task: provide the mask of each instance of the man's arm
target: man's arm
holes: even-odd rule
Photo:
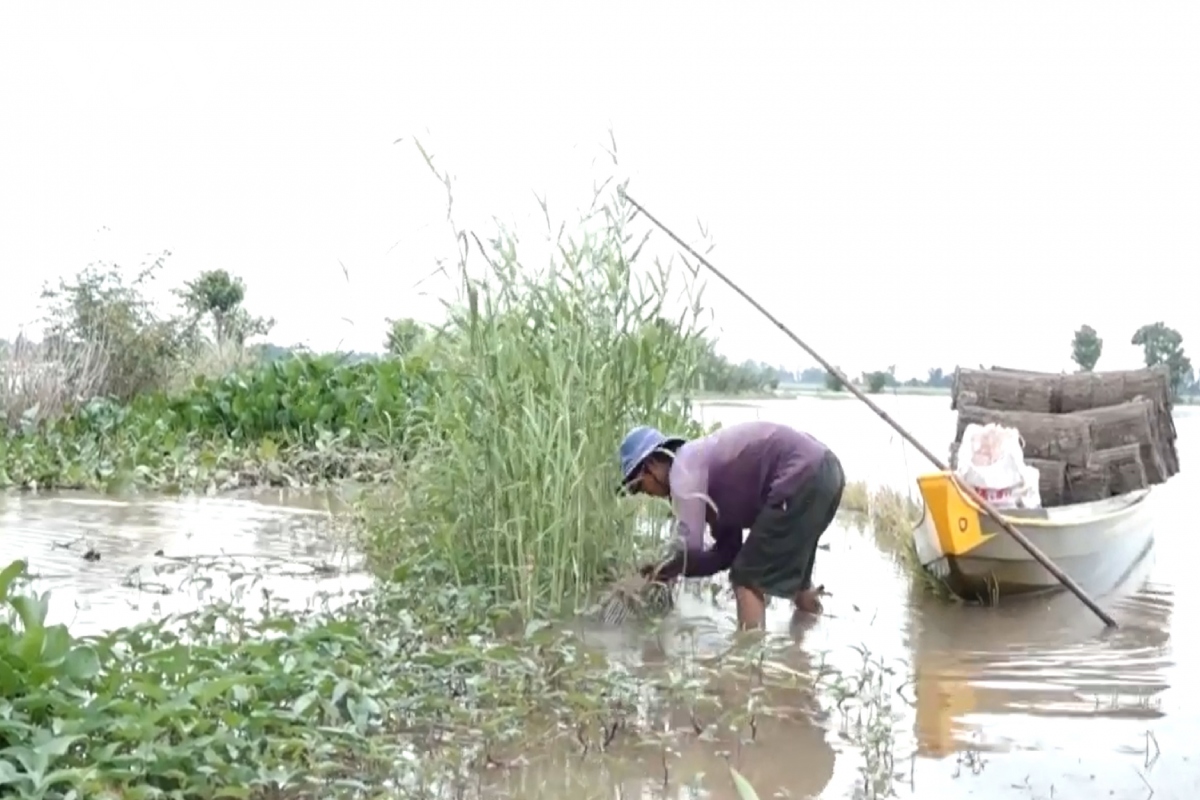
[[[707,463],[698,454],[685,451],[676,456],[670,474],[672,507],[675,513],[675,527],[678,539],[681,544],[681,551],[665,565],[656,571],[661,579],[670,579],[682,573],[689,576],[713,573],[712,564],[721,562],[727,556],[704,551],[704,535],[709,504]],[[710,572],[696,572],[697,568]]]
[[[684,551],[679,553],[655,572],[660,580],[669,580],[682,575],[686,577],[706,577],[714,575],[729,568],[740,551],[742,544],[742,530],[727,528],[718,528],[714,533],[715,543],[711,550],[696,552]]]
[[[743,542],[742,531],[738,529],[716,527],[714,531],[714,545],[712,549],[693,556],[682,565],[683,577],[708,577],[728,569],[740,551]]]

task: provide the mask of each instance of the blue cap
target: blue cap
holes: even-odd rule
[[[647,426],[639,426],[631,430],[624,438],[619,449],[619,459],[623,477],[622,488],[626,486],[637,471],[651,454],[660,449],[675,450],[686,441],[680,437],[668,437],[655,428]]]

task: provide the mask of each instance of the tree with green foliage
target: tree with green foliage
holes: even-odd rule
[[[1193,371],[1190,359],[1184,352],[1181,333],[1160,321],[1150,324],[1144,325],[1137,330],[1131,339],[1131,344],[1142,347],[1146,366],[1166,365],[1169,370],[1173,394],[1178,397],[1186,386],[1187,376]]]
[[[885,388],[898,386],[898,382],[895,376],[896,365],[890,365],[887,369],[868,372],[864,372],[861,377],[860,382],[867,387],[868,391],[872,393],[877,393],[881,391]]]
[[[888,386],[889,377],[889,373],[885,371],[872,371],[864,375],[864,381],[869,392],[873,394],[881,392],[884,388]]]
[[[836,392],[844,391],[845,387],[843,381],[833,372],[826,371],[824,375],[824,382],[826,389]]]
[[[252,316],[244,309],[245,289],[243,280],[223,269],[204,271],[196,278],[186,283],[184,288],[177,293],[185,306],[197,322],[206,317],[212,320],[214,342],[220,346],[231,342],[240,346],[250,337],[267,334],[274,325],[274,320]]]
[[[208,315],[212,317],[216,340],[223,343],[227,335],[227,321],[232,313],[241,305],[245,296],[244,284],[241,279],[230,275],[225,269],[205,271],[195,279],[186,283],[182,295],[185,306],[198,315]]]
[[[416,320],[409,318],[388,320],[389,326],[384,343],[385,351],[392,355],[401,356],[410,354],[429,338],[427,328]]]
[[[953,373],[946,373],[941,367],[934,367],[927,370],[927,378],[924,383],[925,386],[940,388],[947,388],[951,386],[953,382]]]
[[[1092,326],[1084,324],[1074,334],[1072,342],[1072,358],[1082,372],[1091,372],[1102,355],[1103,341]]]

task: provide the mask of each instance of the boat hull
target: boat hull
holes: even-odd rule
[[[917,479],[924,502],[924,513],[913,534],[919,562],[954,593],[966,599],[994,601],[1007,596],[1033,594],[1061,589],[1060,582],[982,510],[966,497],[950,473],[937,473]],[[1094,592],[1105,592],[1117,584],[1141,559],[1153,545],[1154,531],[1150,489],[1104,500],[1048,509],[1004,509],[1004,517],[1080,586]]]

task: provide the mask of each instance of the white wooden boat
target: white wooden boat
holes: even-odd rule
[[[935,473],[917,478],[924,505],[924,513],[913,534],[919,563],[957,595],[965,599],[995,601],[1003,597],[1059,589],[1062,585],[984,511],[965,495],[950,473]],[[1043,509],[1004,509],[1003,516],[1084,589],[1098,593],[1111,589],[1138,563],[1154,543],[1151,490],[1146,489],[1098,501]]]

